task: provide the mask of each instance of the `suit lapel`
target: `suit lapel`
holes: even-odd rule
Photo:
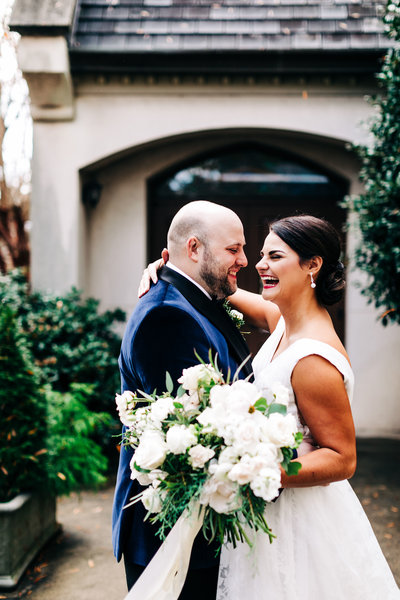
[[[173,285],[189,301],[191,305],[208,319],[224,336],[236,361],[240,364],[249,356],[250,352],[248,347],[240,332],[221,304],[217,302],[209,300],[206,295],[189,280],[172,269],[164,266],[159,273],[159,278]],[[252,373],[251,363],[248,361],[241,369],[246,376]]]

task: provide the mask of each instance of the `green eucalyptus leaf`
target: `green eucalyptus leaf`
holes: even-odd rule
[[[287,411],[287,409],[286,405],[277,403],[273,403],[269,406],[268,411],[268,415],[270,415],[274,413],[278,413],[284,415],[286,415]]]
[[[171,376],[168,371],[167,373],[166,371],[166,389],[168,392],[168,393],[172,394],[174,387],[173,381]]]
[[[255,409],[261,412],[266,412],[268,406],[267,401],[266,399],[262,397],[263,398],[259,398],[254,404]]]

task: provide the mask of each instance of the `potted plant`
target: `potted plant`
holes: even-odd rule
[[[55,516],[55,495],[45,491],[46,471],[46,452],[44,445],[46,434],[46,402],[39,389],[36,372],[24,347],[23,338],[19,333],[15,316],[11,309],[2,303],[0,307],[0,501],[0,587],[13,587],[35,554],[55,532],[57,527]]]
[[[50,384],[40,386],[37,369],[33,364],[27,341],[14,311],[3,302],[0,306],[0,541],[0,587],[7,588],[14,587],[35,555],[57,530],[56,513],[56,496],[84,488],[93,488],[105,482],[107,461],[99,444],[92,439],[93,433],[100,428],[110,427],[111,416],[103,412],[93,412],[88,407],[89,399],[93,400],[93,387],[87,384],[72,384],[66,393],[52,390]]]

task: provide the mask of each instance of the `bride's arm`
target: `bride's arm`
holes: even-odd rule
[[[238,288],[238,290],[232,295],[228,297],[230,304],[236,309],[243,313],[246,322],[254,326],[263,329],[267,329],[270,333],[274,330],[281,315],[279,309],[276,305],[269,301],[264,300],[261,295]]]
[[[249,324],[262,329],[266,329],[271,333],[275,328],[281,315],[278,307],[271,302],[264,300],[261,295],[238,288],[234,294],[227,298],[233,307],[243,313],[245,319]],[[158,279],[158,271],[169,259],[167,248],[162,251],[162,258],[149,264],[144,271],[139,285],[138,296],[139,298],[148,292],[150,288],[151,282],[156,283]]]
[[[282,487],[305,487],[325,484],[350,478],[354,473],[356,465],[356,450],[354,425],[348,398],[341,373],[330,363],[318,355],[312,355],[300,360],[292,373],[292,384],[298,408],[303,419],[309,428],[318,449],[296,459],[302,466],[297,476],[288,476],[282,471]]]

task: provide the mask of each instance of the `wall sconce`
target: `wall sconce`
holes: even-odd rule
[[[82,201],[85,207],[92,208],[92,209],[96,208],[100,200],[103,185],[96,181],[89,181],[84,184],[82,190]]]

